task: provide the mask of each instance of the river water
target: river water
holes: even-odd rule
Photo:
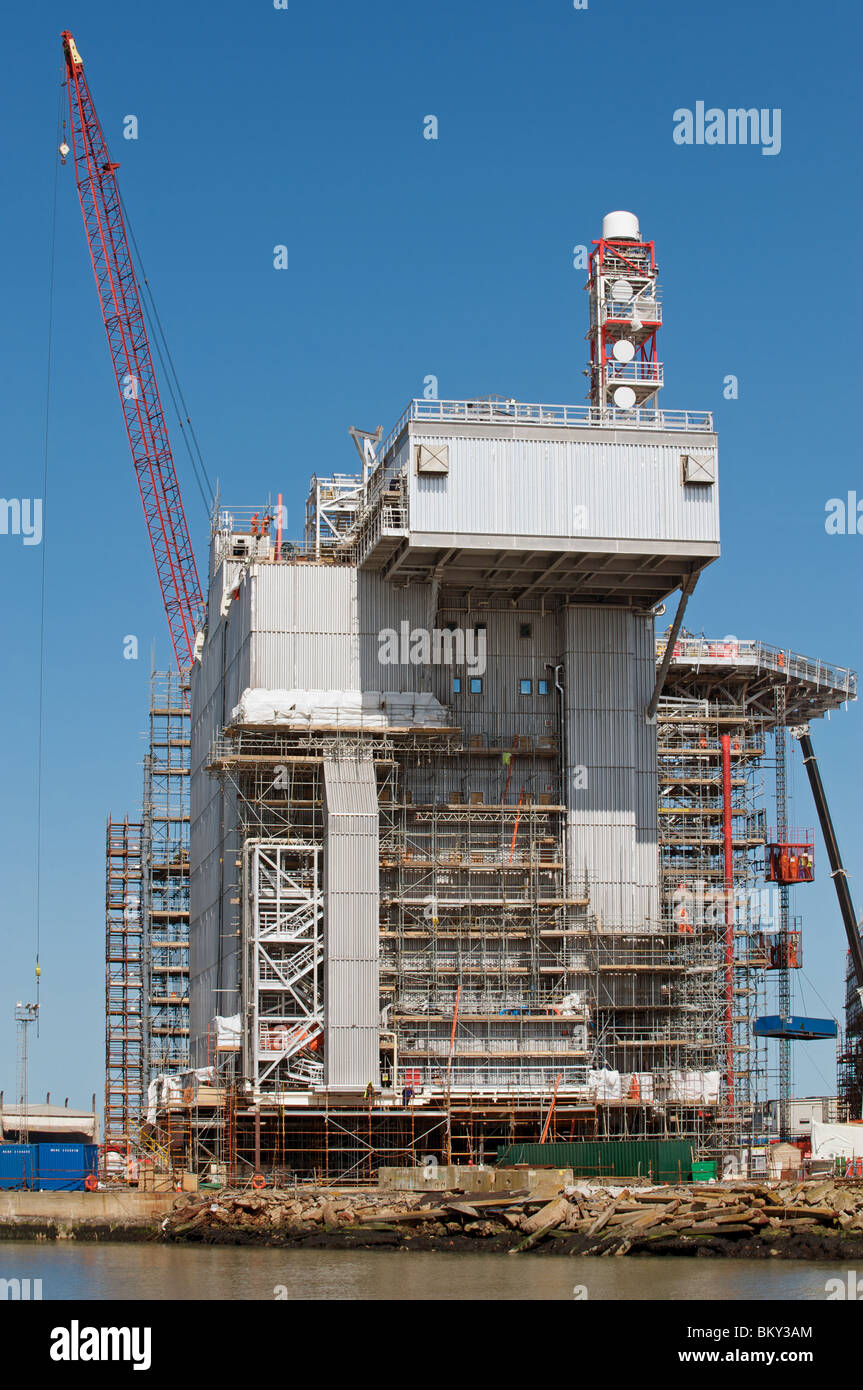
[[[663,1257],[616,1259],[382,1251],[289,1251],[269,1248],[86,1244],[0,1241],[0,1278],[41,1279],[43,1300],[287,1300],[478,1301],[571,1300],[576,1297],[592,1300],[825,1300],[827,1279],[847,1276],[848,1266],[836,1263]]]

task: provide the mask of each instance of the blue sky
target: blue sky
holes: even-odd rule
[[[603,212],[629,207],[657,246],[664,290],[665,406],[714,409],[720,436],[723,559],[704,575],[687,615],[694,630],[752,636],[859,669],[862,536],[826,536],[825,501],[863,486],[859,461],[859,123],[853,82],[838,79],[837,61],[860,48],[861,17],[851,0],[822,11],[806,3],[693,5],[687,0],[593,0],[576,12],[569,0],[440,0],[434,5],[290,0],[286,12],[265,1],[130,5],[46,2],[5,16],[3,292],[3,496],[42,496],[49,250],[62,28],[77,40],[207,464],[227,503],[253,504],[282,490],[298,535],[308,474],[354,467],[347,426],[388,428],[431,373],[445,398],[499,392],[530,401],[582,401],[587,303],[571,249],[598,236]],[[103,1085],[104,830],[107,813],[135,812],[140,798],[150,644],[162,666],[172,658],[90,269],[70,164],[59,171],[52,391],[46,519],[47,567],[41,1037],[32,1054],[31,1091],[82,1103]],[[32,995],[36,766],[41,548],[0,535],[6,661],[2,700],[0,1087],[15,1091],[14,1000]],[[863,721],[856,705],[813,730],[857,902],[863,902],[859,795]],[[806,924],[805,1012],[841,1008],[844,939],[822,851],[818,883],[797,895]],[[707,106],[782,109],[782,151],[773,158],[752,147],[679,146],[672,139],[674,110]],[[797,1093],[823,1091],[833,1073],[829,1043],[799,1053]],[[175,452],[200,563],[205,555],[206,515],[174,430]],[[793,774],[792,824],[815,821],[800,765]],[[273,270],[273,246],[289,246],[289,270]],[[139,637],[140,660],[123,660],[125,635]],[[739,377],[739,400],[722,399],[727,374]],[[139,118],[138,140],[121,138],[127,114]],[[438,116],[439,139],[423,139],[425,115]]]

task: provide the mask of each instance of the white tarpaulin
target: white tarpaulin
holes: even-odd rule
[[[148,1102],[146,1115],[147,1123],[155,1124],[158,1107],[174,1101],[182,1100],[183,1087],[181,1082],[177,1076],[170,1074],[160,1074],[149,1083],[147,1093]]]
[[[447,711],[430,692],[413,692],[277,689],[247,688],[232,713],[233,722],[257,725],[277,725],[306,728],[317,726],[333,728],[386,729],[394,727],[448,727]]]
[[[214,1016],[216,1049],[220,1050],[231,1051],[240,1049],[242,1040],[241,1035],[241,1013],[228,1016]]]
[[[621,1100],[621,1077],[619,1071],[606,1068],[596,1071],[592,1070],[588,1072],[588,1084],[591,1097],[597,1100]]]
[[[720,1072],[712,1070],[676,1071],[669,1073],[668,1099],[672,1101],[684,1102],[707,1103],[712,1104],[719,1101]]]
[[[641,1100],[643,1102],[650,1103],[654,1102],[654,1078],[652,1073],[623,1073],[621,1077],[621,1094],[623,1099]]]
[[[828,1124],[813,1120],[811,1126],[812,1157],[818,1159],[827,1159],[837,1157],[863,1157],[863,1124]]]

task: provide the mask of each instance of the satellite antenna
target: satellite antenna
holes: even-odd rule
[[[626,411],[632,409],[636,402],[636,392],[629,386],[619,386],[614,390],[613,399],[615,406]]]
[[[613,300],[619,303],[628,302],[632,300],[634,296],[634,288],[628,280],[622,279],[614,282],[611,289],[611,296]]]
[[[632,361],[635,356],[636,350],[634,344],[627,339],[620,339],[614,343],[612,350],[613,357],[616,361],[624,364]]]

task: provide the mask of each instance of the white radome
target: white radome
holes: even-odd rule
[[[617,210],[604,215],[602,226],[602,238],[614,240],[623,239],[637,241],[641,241],[639,222],[636,215],[626,211]]]

